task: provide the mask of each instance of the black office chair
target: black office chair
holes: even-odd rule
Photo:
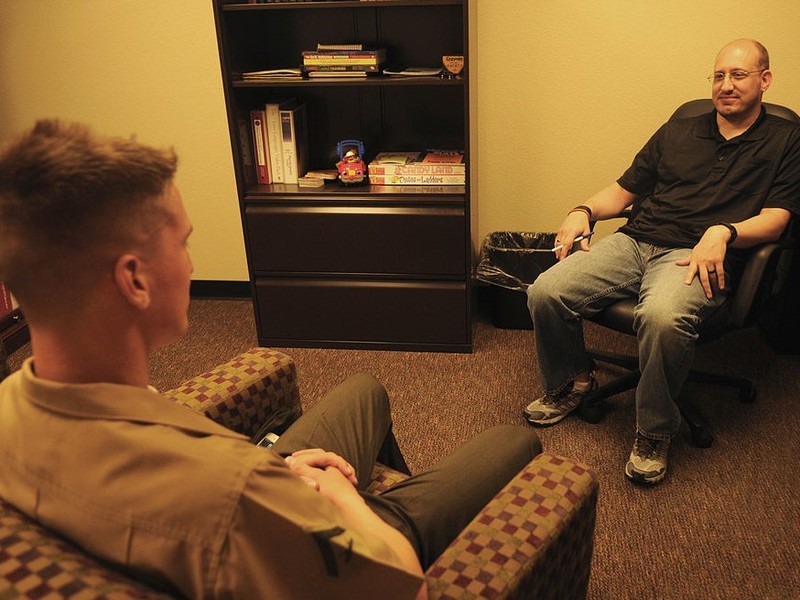
[[[719,309],[701,324],[698,346],[710,342],[733,330],[745,328],[755,324],[760,313],[771,298],[780,293],[793,259],[795,245],[794,238],[795,218],[779,241],[762,245],[753,249],[746,263],[740,283],[731,296]],[[616,365],[628,369],[628,373],[588,394],[577,411],[584,420],[595,424],[603,418],[605,398],[636,387],[640,377],[638,357],[598,351],[589,349],[589,354],[597,361]],[[636,297],[616,301],[590,320],[594,323],[635,337],[633,312],[637,301]],[[709,447],[714,443],[711,429],[701,414],[684,399],[678,398],[677,403],[682,415],[689,426],[693,443],[700,447]],[[757,394],[751,382],[742,378],[718,375],[691,370],[686,381],[714,384],[738,388],[740,402],[753,402]],[[710,112],[713,107],[710,99],[688,101],[679,107],[670,118],[686,118]],[[800,124],[800,118],[794,111],[779,105],[764,103],[766,112]]]

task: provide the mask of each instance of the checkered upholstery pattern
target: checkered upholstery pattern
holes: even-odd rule
[[[76,600],[87,600],[99,598],[116,599],[152,599],[168,597],[140,583],[136,582],[90,558],[74,546],[38,525],[0,499],[0,599],[32,598],[43,599],[69,598]]]
[[[478,515],[426,572],[431,599],[512,598],[537,598],[570,599],[585,598],[588,589],[593,543],[598,484],[595,476],[586,466],[549,453],[542,453],[515,477]]]
[[[595,475],[585,465],[548,453],[542,453],[511,481],[480,513],[426,572],[430,599],[506,599],[527,598],[563,600],[586,598],[592,557],[598,485]],[[371,483],[366,490],[380,494],[408,476],[378,463],[373,470]]]
[[[209,372],[200,375],[165,394],[174,398],[177,402],[205,414],[215,421],[239,433],[252,437],[269,416],[282,409],[292,409],[295,418],[300,415],[300,401],[296,378],[296,368],[292,358],[278,351],[265,348],[253,348]]]
[[[367,493],[378,494],[388,489],[397,483],[409,477],[403,473],[381,464],[375,464],[371,474],[371,480],[366,489]]]
[[[595,475],[584,465],[544,452],[519,473],[478,515],[426,572],[430,599],[494,598],[499,599],[534,598],[574,599],[585,598],[590,573],[598,487]],[[45,529],[0,499],[0,600],[23,598],[117,599],[128,598],[169,598],[140,582],[128,578],[122,572],[96,561],[63,539]],[[266,419],[276,411],[289,409],[299,416],[301,410],[294,363],[290,357],[274,350],[254,348],[213,370],[195,378],[166,394],[236,431],[252,436]],[[376,465],[368,491],[381,493],[407,476],[382,465]]]

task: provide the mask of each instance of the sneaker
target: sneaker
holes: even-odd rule
[[[645,437],[637,431],[632,451],[625,467],[625,474],[630,480],[641,483],[654,484],[662,480],[666,474],[667,466],[667,457],[670,440],[654,440]]]
[[[557,423],[578,407],[585,396],[597,388],[597,383],[594,375],[590,373],[590,384],[587,390],[580,391],[573,389],[567,389],[555,395],[547,394],[529,404],[523,411],[525,417],[530,424],[546,426]]]

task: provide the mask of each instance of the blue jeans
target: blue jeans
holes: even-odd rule
[[[594,364],[584,347],[582,319],[594,316],[606,306],[626,297],[638,297],[634,322],[638,342],[641,377],[636,392],[636,422],[639,432],[650,439],[667,440],[679,433],[681,417],[675,401],[690,370],[698,337],[697,328],[701,321],[719,307],[727,295],[717,290],[712,299],[708,300],[697,277],[688,286],[684,282],[687,268],[674,263],[689,256],[692,250],[665,248],[637,241],[619,231],[594,244],[590,252],[578,251],[540,275],[528,289],[528,307],[532,316],[540,373],[545,391],[554,395],[567,387],[576,375],[592,369]]]

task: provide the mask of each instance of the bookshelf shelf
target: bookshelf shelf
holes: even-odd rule
[[[411,86],[451,86],[462,87],[466,85],[466,79],[444,79],[436,77],[392,77],[380,75],[371,75],[363,79],[354,80],[342,79],[278,79],[267,81],[246,81],[239,79],[232,81],[231,85],[236,88],[267,88],[272,87],[285,88],[310,86],[314,87],[321,86],[339,86],[362,87],[376,86],[380,87],[387,86],[396,86],[400,87]]]
[[[249,3],[213,0],[226,106],[259,343],[266,346],[399,349],[459,352],[472,351],[471,296],[472,224],[470,198],[468,47],[467,0],[365,0]],[[249,112],[290,96],[306,106],[309,169],[332,169],[338,159],[335,145],[343,139],[363,140],[366,163],[380,151],[403,151],[435,148],[464,149],[467,173],[465,185],[431,186],[345,186],[335,181],[316,189],[281,183],[255,184]],[[372,74],[364,78],[243,80],[241,72],[298,67],[302,52],[321,43],[352,43],[356,40],[369,48],[386,48],[388,67],[439,66],[443,55],[464,55],[466,67],[459,80],[434,77],[394,77]]]
[[[247,3],[235,2],[223,3],[222,10],[227,11],[279,10],[289,10],[303,8],[317,9],[340,8],[373,9],[389,6],[399,7],[410,6],[445,6],[449,5],[460,6],[464,4],[464,0],[371,0],[349,1],[333,0],[323,1],[295,2],[263,2],[255,5]]]

